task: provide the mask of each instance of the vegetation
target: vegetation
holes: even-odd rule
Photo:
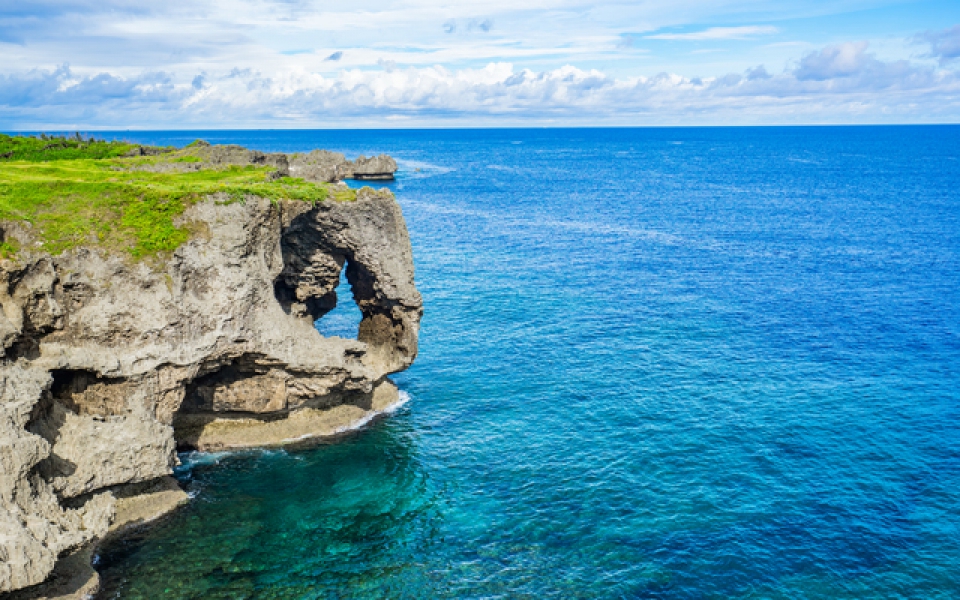
[[[199,168],[184,163],[203,162],[189,148],[178,151],[168,150],[157,156],[131,156],[138,147],[131,144],[72,138],[15,137],[0,135],[0,221],[29,222],[31,235],[37,239],[38,249],[54,254],[83,245],[96,245],[111,251],[125,252],[135,258],[170,253],[191,237],[190,225],[175,226],[175,222],[188,206],[215,193],[221,203],[239,202],[251,195],[272,200],[294,200],[318,202],[331,198],[338,201],[354,200],[356,196],[353,190],[332,190],[327,186],[287,177],[272,179],[273,168],[262,166]],[[18,250],[16,241],[8,237],[0,246],[0,258],[12,257]]]
[[[43,134],[37,137],[0,135],[0,159],[17,161],[19,160],[37,162],[71,159],[102,159],[118,157],[128,153],[137,146],[123,142],[97,140],[93,138],[84,139],[79,133],[72,137],[49,137]]]

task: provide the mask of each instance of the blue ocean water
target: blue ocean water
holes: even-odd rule
[[[412,400],[394,414],[333,443],[304,448],[186,456],[178,477],[195,499],[170,519],[104,551],[99,560],[106,598],[858,598],[960,598],[960,127],[928,127],[363,131],[126,132],[118,136],[143,142],[185,144],[197,137],[267,150],[299,151],[320,146],[353,154],[390,152],[402,166],[393,188],[408,222],[426,307],[416,365],[394,378]],[[355,334],[357,309],[344,304],[317,324],[326,333]]]

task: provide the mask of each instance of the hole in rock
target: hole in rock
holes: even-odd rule
[[[226,412],[260,413],[265,411],[272,412],[277,407],[269,407],[270,392],[275,390],[279,382],[270,376],[271,366],[261,362],[262,355],[248,354],[233,359],[223,364],[210,365],[202,370],[198,377],[189,383],[186,388],[184,399],[179,408],[179,413]],[[222,392],[218,396],[218,388]]]
[[[249,354],[234,358],[224,363],[204,365],[198,376],[186,386],[184,398],[173,417],[174,436],[178,451],[195,450],[198,446],[198,440],[206,425],[218,418],[230,415],[267,421],[283,418],[286,414],[285,397],[285,385],[282,376],[272,373],[271,365],[263,364],[263,355]]]
[[[321,335],[328,337],[336,336],[344,338],[357,339],[360,321],[362,320],[362,314],[355,302],[352,287],[346,278],[347,268],[343,268],[340,275],[340,281],[336,290],[337,303],[335,307],[320,318],[315,321],[315,327]]]
[[[111,416],[126,413],[126,398],[130,391],[130,387],[123,378],[114,378],[102,377],[93,371],[68,369],[58,369],[51,371],[53,379],[49,395],[68,409],[80,415]]]

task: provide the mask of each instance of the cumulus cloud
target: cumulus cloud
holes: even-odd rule
[[[739,27],[713,27],[702,31],[686,33],[663,33],[644,36],[645,39],[691,41],[716,40],[741,40],[763,35],[771,35],[779,32],[778,28],[771,26],[741,26]]]
[[[853,42],[828,46],[819,51],[806,54],[792,72],[797,81],[804,82],[820,82],[826,84],[831,90],[843,90],[876,91],[893,88],[908,89],[918,89],[935,86],[940,76],[932,69],[921,65],[917,65],[905,60],[883,62],[867,51],[869,44],[865,42]]]
[[[960,24],[953,27],[938,31],[931,31],[925,32],[916,37],[918,41],[929,43],[931,48],[930,56],[938,58],[942,64],[946,63],[955,59],[960,58]]]
[[[840,45],[803,56],[786,43],[758,48],[748,41],[792,31],[816,29],[831,39],[841,35],[850,3],[825,0],[765,4],[760,14],[753,0],[713,0],[669,2],[538,0],[535,7],[505,0],[470,0],[439,6],[426,0],[379,0],[362,5],[300,0],[170,0],[150,3],[134,0],[35,0],[7,3],[0,10],[0,98],[0,128],[18,128],[41,123],[72,122],[119,126],[135,123],[145,126],[310,124],[348,126],[347,116],[362,125],[364,114],[437,124],[521,124],[539,119],[603,123],[759,121],[803,114],[808,121],[843,120],[850,115],[906,115],[907,120],[938,114],[960,119],[960,100],[948,93],[957,69],[956,28],[929,32],[918,37],[936,60],[890,61],[876,57],[866,45]],[[706,61],[689,53],[689,44],[699,43],[719,52]],[[766,66],[744,71],[761,53]],[[74,65],[67,76],[55,66],[67,61]],[[815,19],[798,28],[797,19]],[[877,30],[880,39],[896,33]],[[502,76],[492,82],[489,68]]]
[[[759,66],[748,69],[745,74],[747,80],[751,81],[758,80],[768,79],[772,77],[766,69],[764,65],[759,65]]]
[[[519,69],[508,63],[492,63],[482,68],[452,70],[444,67],[401,67],[381,60],[382,69],[351,68],[330,76],[295,69],[271,71],[269,75],[247,68],[185,75],[151,72],[127,77],[103,72],[80,76],[66,66],[51,70],[35,70],[0,77],[0,123],[84,123],[90,126],[220,126],[266,124],[339,125],[382,123],[384,119],[406,118],[406,123],[531,123],[630,124],[751,122],[915,120],[917,114],[934,120],[939,115],[957,115],[960,84],[958,73],[903,61],[885,62],[868,53],[866,43],[853,43],[827,47],[802,57],[795,66],[773,75],[761,66],[717,77],[691,78],[669,73],[638,77],[616,77],[595,69],[585,70],[572,66],[543,70]]]
[[[165,73],[144,73],[135,78],[125,78],[105,73],[82,76],[75,75],[67,64],[52,70],[33,70],[17,75],[0,76],[0,114],[54,111],[63,113],[75,118],[84,114],[93,118],[99,113],[103,114],[119,110],[132,114],[146,107],[161,109],[165,107],[182,107],[184,102],[203,87],[204,76],[198,75],[188,84],[175,84],[172,77]]]
[[[880,62],[865,52],[868,46],[868,42],[857,42],[829,46],[817,52],[811,52],[804,56],[795,74],[799,80],[809,80],[822,81],[834,78],[851,76],[861,72]]]

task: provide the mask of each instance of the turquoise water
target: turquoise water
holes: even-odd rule
[[[339,149],[349,154],[389,152],[403,167],[393,188],[406,214],[426,308],[417,363],[395,380],[411,399],[397,412],[330,445],[221,455],[185,455],[178,477],[195,499],[163,523],[104,551],[98,560],[108,598],[960,598],[960,147],[959,127],[334,132],[209,132],[201,137],[268,150]],[[344,305],[317,323],[327,333],[355,333],[357,309]],[[123,133],[142,141],[185,144],[199,133]]]

